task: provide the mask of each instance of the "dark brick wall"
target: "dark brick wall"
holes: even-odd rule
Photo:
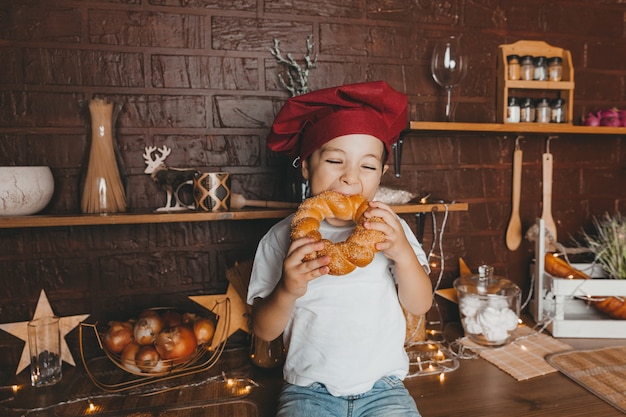
[[[458,121],[495,122],[496,46],[522,39],[537,39],[571,50],[576,73],[575,114],[577,119],[588,111],[611,106],[626,107],[624,87],[626,75],[625,5],[619,0],[531,0],[520,2],[485,0],[420,1],[312,0],[306,2],[255,0],[43,0],[0,1],[0,165],[51,165],[57,187],[47,214],[78,213],[79,182],[87,145],[85,101],[97,94],[112,98],[123,106],[116,125],[131,211],[162,207],[165,197],[144,173],[143,150],[148,144],[173,148],[167,164],[232,172],[234,190],[254,199],[284,199],[286,161],[267,152],[263,138],[287,94],[279,86],[276,75],[283,71],[269,52],[274,37],[280,40],[281,50],[301,60],[307,36],[312,33],[319,62],[309,78],[313,89],[346,83],[382,79],[409,95],[411,120],[441,120],[445,95],[430,78],[429,62],[433,38],[448,34],[461,34],[471,59],[468,75],[456,93]],[[226,286],[224,271],[236,261],[252,257],[258,240],[274,221],[246,221],[221,223],[8,229],[0,231],[0,322],[24,321],[31,317],[41,288],[45,289],[56,313],[63,315],[90,313],[97,317],[121,316],[142,307],[181,303],[188,295],[223,292]],[[494,265],[499,275],[508,275],[527,290],[531,245],[526,243],[513,254],[505,249],[504,234],[510,210],[511,162],[515,136],[492,134],[438,134],[412,134],[405,140],[401,178],[388,175],[383,183],[418,193],[428,191],[438,198],[470,202],[470,212],[450,214],[443,240],[446,264],[442,286],[448,286],[458,273],[457,258],[462,257],[474,268],[483,261]],[[626,152],[622,137],[564,135],[550,144],[555,161],[553,208],[562,242],[590,223],[592,216],[625,208]],[[525,230],[541,215],[541,158],[546,136],[528,134],[521,142],[524,153],[521,211]],[[0,337],[0,364],[17,364],[22,343],[4,333]],[[427,249],[434,240],[428,215],[424,244]],[[405,218],[414,225],[413,215]]]

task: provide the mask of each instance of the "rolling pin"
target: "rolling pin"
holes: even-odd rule
[[[232,193],[231,196],[230,207],[233,209],[240,209],[246,207],[278,208],[297,208],[300,203],[294,202],[271,201],[263,200],[250,200],[246,199],[243,195],[236,193]]]

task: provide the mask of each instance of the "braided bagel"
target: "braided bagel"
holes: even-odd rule
[[[363,215],[369,206],[368,201],[361,195],[348,196],[332,191],[326,191],[310,198],[301,203],[291,222],[291,241],[304,237],[311,237],[324,243],[324,249],[308,255],[303,259],[307,261],[326,255],[330,256],[329,275],[344,275],[359,267],[364,267],[372,261],[376,252],[375,244],[386,240],[383,232],[366,229],[363,225],[364,221],[375,222],[385,222],[379,217],[371,217],[367,220]],[[343,242],[334,243],[327,239],[323,239],[319,231],[320,222],[326,218],[334,218],[342,220],[352,220],[357,225],[349,238]]]

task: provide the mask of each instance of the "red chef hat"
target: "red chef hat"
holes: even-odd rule
[[[319,90],[298,96],[289,98],[274,120],[271,131],[267,139],[267,145],[272,151],[284,153],[293,158],[300,157],[304,159],[325,143],[337,137],[349,134],[369,134],[381,140],[389,153],[391,147],[398,139],[401,132],[407,125],[407,96],[392,89],[384,80],[346,85]]]

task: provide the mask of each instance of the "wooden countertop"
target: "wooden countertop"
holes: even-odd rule
[[[557,416],[582,417],[593,415],[606,417],[623,416],[622,413],[558,372],[524,381],[518,381],[483,359],[462,359],[458,369],[446,374],[442,382],[438,375],[415,377],[406,380],[405,384],[414,398],[423,417],[498,417],[502,416],[547,417]],[[281,369],[267,370],[251,367],[248,376],[259,385],[248,396],[238,401],[213,404],[205,407],[203,417],[216,417],[226,415],[237,417],[250,417],[250,411],[256,408],[258,417],[270,417],[275,415],[276,403],[282,382]],[[26,383],[27,403],[34,407],[41,406],[50,395],[60,396],[67,401],[68,387],[72,386],[83,371],[79,368],[70,368],[67,373],[65,368],[63,380],[54,387],[35,389],[28,387],[27,372],[20,374],[21,383]],[[180,415],[187,415],[183,404],[168,402],[172,397],[172,392],[145,397],[132,395],[121,401],[135,407],[142,401],[160,405],[142,408],[141,415],[146,417],[177,416],[172,407],[181,407]],[[626,345],[626,339],[559,339],[577,348],[595,348],[618,345]],[[29,417],[47,417],[58,416],[53,409],[28,413]],[[235,351],[225,352],[226,356],[237,356],[236,362],[244,361],[248,350],[240,349]],[[123,411],[110,411],[90,415],[125,417]],[[0,406],[0,414],[6,417],[17,417],[24,413],[5,412]],[[77,405],[77,410],[84,411],[84,406]],[[133,408],[128,415],[133,415],[138,410]],[[188,395],[179,396],[173,398],[187,398]],[[164,414],[165,407],[170,409]]]

